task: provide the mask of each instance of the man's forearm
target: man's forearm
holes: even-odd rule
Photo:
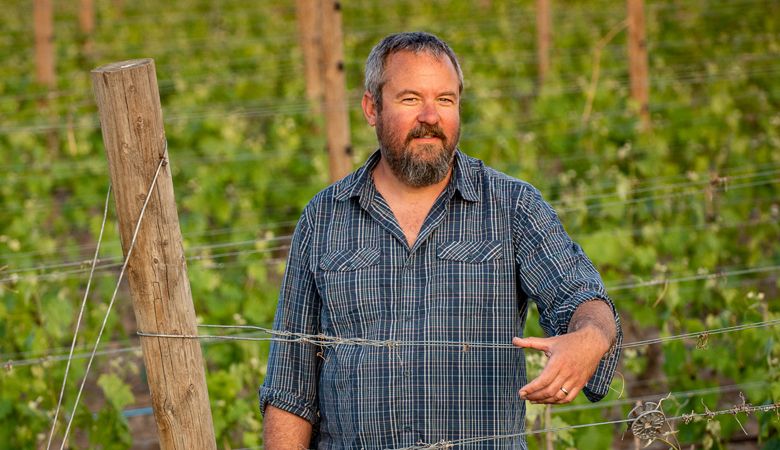
[[[275,407],[268,405],[265,410],[263,425],[264,448],[267,450],[297,450],[308,449],[310,444],[312,432],[312,426],[309,421],[296,415]]]
[[[615,343],[617,335],[617,329],[614,316],[612,310],[606,302],[596,299],[583,303],[576,309],[573,315],[568,328],[569,333],[582,330],[586,328],[591,327],[599,332],[607,344],[605,352],[612,348]]]

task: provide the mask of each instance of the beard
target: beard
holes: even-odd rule
[[[451,169],[454,159],[454,153],[459,137],[460,130],[459,126],[451,141],[438,124],[434,125],[422,123],[413,129],[402,139],[399,133],[385,129],[381,115],[376,122],[376,132],[380,147],[380,151],[392,172],[400,181],[409,186],[418,188],[433,185],[443,180]],[[439,138],[442,144],[423,144],[414,149],[410,145],[415,138],[427,137]]]

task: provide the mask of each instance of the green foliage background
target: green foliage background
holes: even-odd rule
[[[554,2],[552,69],[543,86],[536,84],[534,2],[501,0],[459,1],[357,0],[343,2],[345,58],[356,166],[375,148],[375,138],[359,111],[363,61],[372,45],[388,32],[423,29],[441,35],[460,53],[466,78],[461,149],[499,169],[535,184],[555,206],[568,230],[597,264],[621,312],[627,342],[780,318],[778,309],[780,137],[780,2],[741,0],[649,1],[646,6],[653,129],[642,133],[629,97],[625,30],[606,45],[599,60],[593,58],[598,41],[625,18],[624,3],[602,0]],[[66,364],[53,358],[67,354],[100,225],[108,175],[88,70],[109,62],[148,56],[156,60],[172,169],[196,310],[202,323],[270,325],[289,237],[299,212],[311,196],[328,184],[323,121],[307,105],[293,0],[242,3],[236,0],[96,1],[97,24],[92,52],[85,52],[77,18],[77,2],[55,2],[57,85],[53,94],[34,82],[32,2],[15,0],[0,9],[0,287],[0,352],[6,368],[0,376],[0,448],[34,448],[45,444]],[[537,408],[529,414],[529,429],[623,419],[637,398],[655,399],[675,393],[664,405],[668,415],[732,407],[742,391],[751,404],[780,401],[780,331],[774,326],[626,350],[609,398],[593,406],[580,399],[574,405],[554,408],[549,422]],[[150,407],[128,291],[122,289],[101,348],[115,353],[97,358],[75,418],[72,448],[131,448],[139,433],[127,409]],[[219,448],[261,446],[261,420],[254,395],[264,375],[267,344],[204,343],[212,408]],[[118,273],[121,253],[112,209],[77,354],[91,349]],[[742,430],[729,416],[677,426],[679,442],[723,449]],[[569,430],[555,435],[557,448],[621,448],[624,427],[601,426]],[[759,448],[779,448],[778,419],[770,413],[743,422]],[[65,403],[68,416],[86,362],[80,357],[72,369]],[[589,120],[583,118],[595,64],[600,71]],[[532,437],[531,448],[539,448],[542,439]]]

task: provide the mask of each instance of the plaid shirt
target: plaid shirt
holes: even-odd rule
[[[525,405],[517,393],[526,382],[524,351],[510,346],[512,336],[522,336],[529,298],[537,303],[541,326],[548,335],[565,334],[573,311],[583,302],[600,298],[612,306],[596,270],[577,244],[569,238],[554,212],[533,186],[500,173],[457,150],[451,181],[432,207],[411,249],[388,205],[374,186],[370,172],[379,160],[379,152],[374,153],[363,167],[316,195],[304,211],[295,231],[274,324],[276,330],[350,338],[399,341],[399,346],[331,345],[322,347],[300,342],[273,342],[271,347],[266,378],[260,390],[261,411],[269,404],[305,418],[316,425],[313,447],[324,449],[382,449],[482,437],[523,433]],[[606,395],[619,355],[615,349],[605,356],[583,392],[593,402]],[[527,448],[523,437],[484,440],[461,448]],[[618,345],[622,338],[618,320]]]

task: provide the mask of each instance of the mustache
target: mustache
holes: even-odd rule
[[[445,133],[438,124],[428,124],[424,123],[420,124],[410,131],[406,137],[405,144],[409,144],[413,139],[417,138],[421,138],[427,136],[433,137],[441,139],[444,144],[447,140]]]

